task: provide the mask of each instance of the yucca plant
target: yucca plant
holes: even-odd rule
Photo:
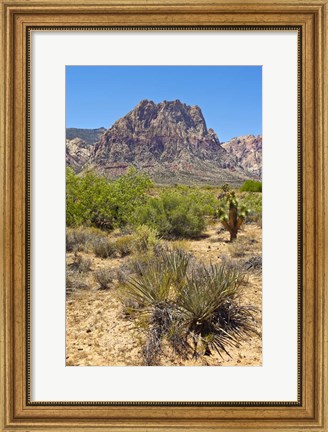
[[[172,276],[167,272],[162,272],[157,262],[148,267],[146,272],[136,278],[130,277],[123,287],[123,296],[137,306],[133,309],[131,308],[130,312],[138,312],[137,320],[142,324],[146,321],[147,340],[143,349],[144,360],[146,365],[151,365],[156,364],[157,358],[161,351],[162,340],[164,335],[168,332],[171,324],[173,307],[172,298]]]
[[[145,308],[154,307],[163,302],[168,300],[172,284],[172,278],[167,272],[161,273],[160,270],[156,264],[153,266],[148,268],[144,274],[138,277],[130,277],[123,287],[123,294],[129,297]]]
[[[228,348],[237,344],[240,339],[254,330],[252,308],[244,306],[239,306],[238,300],[241,293],[240,287],[243,282],[244,274],[236,269],[215,265],[206,266],[195,262],[190,266],[191,256],[184,251],[164,249],[156,250],[156,259],[150,257],[147,263],[135,277],[129,277],[123,286],[123,292],[130,305],[134,305],[128,316],[134,315],[140,329],[146,332],[146,340],[143,350],[145,365],[155,365],[162,350],[162,343],[164,338],[179,355],[185,358],[203,355],[211,355],[213,351],[228,353]]]
[[[187,274],[187,270],[191,259],[191,255],[187,252],[182,249],[177,248],[172,250],[166,247],[157,249],[156,252],[157,259],[159,260],[161,268],[171,275],[172,281],[176,290],[177,290],[185,283],[185,279]]]
[[[204,355],[211,355],[213,350],[217,351],[219,354],[223,351],[229,355],[227,347],[236,345],[239,341],[235,338],[239,338],[255,329],[252,325],[252,314],[250,308],[243,307],[239,307],[237,302],[240,292],[241,276],[239,272],[227,269],[223,266],[212,265],[208,266],[201,266],[188,278],[186,283],[177,299],[177,307],[181,314],[185,333],[185,338],[192,340],[194,345],[193,356]],[[233,310],[239,318],[234,319]]]

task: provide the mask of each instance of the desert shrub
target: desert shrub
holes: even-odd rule
[[[136,209],[135,220],[136,223],[150,226],[158,230],[159,235],[165,238],[183,237],[188,238],[192,238],[201,234],[206,227],[206,216],[214,216],[214,199],[211,193],[203,191],[197,188],[192,189],[187,187],[177,187],[172,189],[162,191],[158,197],[149,198],[146,204]]]
[[[73,170],[68,168],[66,172],[66,225],[75,227],[83,225],[96,227],[104,230],[108,230],[126,225],[134,212],[135,207],[142,204],[146,198],[146,193],[152,184],[151,180],[144,174],[138,173],[135,169],[131,169],[117,180],[109,182],[104,176],[99,176],[93,172],[89,172],[81,176],[75,175]]]
[[[83,251],[86,243],[86,238],[83,231],[79,232],[76,231],[78,230],[71,229],[67,229],[66,232],[66,251],[69,252]]]
[[[242,186],[240,190],[242,192],[262,192],[262,182],[260,181],[250,180],[246,180]]]
[[[90,287],[89,286],[85,280],[85,278],[80,273],[69,271],[71,270],[66,270],[66,295],[70,295],[77,291],[78,290],[84,289],[88,289]]]
[[[99,238],[103,238],[107,235],[100,230],[95,228],[90,228],[81,227],[77,228],[67,228],[66,233],[66,252],[88,252],[92,246],[93,242]]]
[[[86,258],[83,257],[83,256],[76,253],[75,253],[73,261],[70,265],[69,263],[69,268],[73,271],[81,273],[85,273],[91,270],[91,265],[92,263],[90,259]]]
[[[140,252],[143,252],[148,250],[152,248],[157,244],[158,244],[158,233],[156,229],[148,226],[146,225],[141,225],[136,228],[134,233],[133,236],[134,245],[136,250]]]
[[[101,289],[108,289],[113,282],[113,275],[111,270],[107,269],[99,269],[94,272],[94,277],[95,281],[99,284]]]
[[[239,198],[241,203],[248,209],[248,213],[246,216],[245,223],[255,223],[260,226],[262,226],[262,194],[260,193],[243,193]]]
[[[108,258],[114,256],[116,252],[116,247],[115,242],[111,241],[106,238],[101,238],[96,240],[93,245],[93,249],[96,256],[102,258]]]
[[[232,243],[228,245],[229,251],[232,257],[239,258],[240,258],[246,255],[247,249],[247,242],[242,238],[238,238],[237,240]]]
[[[117,252],[119,253],[121,257],[124,257],[132,253],[135,243],[134,236],[132,235],[125,235],[127,236],[120,237],[116,240],[115,244]]]
[[[130,276],[134,273],[132,268],[131,261],[129,262],[125,262],[122,264],[121,265],[117,271],[117,278],[120,285],[124,285],[127,281]]]

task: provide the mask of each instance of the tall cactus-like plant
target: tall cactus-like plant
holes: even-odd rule
[[[222,187],[223,193],[218,196],[220,203],[218,210],[218,216],[221,222],[224,227],[230,234],[230,241],[233,242],[237,237],[238,232],[240,228],[244,222],[248,211],[244,205],[239,202],[234,191],[230,189],[229,185],[225,185]]]

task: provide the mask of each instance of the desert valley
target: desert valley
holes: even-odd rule
[[[85,129],[67,128],[66,136],[66,365],[71,366],[210,366],[262,365],[262,135],[243,135],[222,143],[214,130],[207,127],[201,108],[188,105],[179,100],[156,102],[144,99],[109,128]]]

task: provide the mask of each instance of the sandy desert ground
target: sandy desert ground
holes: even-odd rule
[[[111,268],[115,274],[130,258],[129,256],[122,258],[117,257],[104,259],[98,258],[92,253],[78,252],[82,256],[91,260],[91,271],[84,274],[89,288],[77,290],[67,296],[66,309],[66,366],[144,366],[142,354],[142,342],[145,337],[135,326],[134,321],[124,316],[121,302],[118,295],[118,281],[115,279],[109,290],[101,290],[93,278],[93,270],[104,268]],[[260,366],[262,362],[262,281],[261,270],[247,270],[248,281],[243,287],[242,304],[256,306],[256,334],[240,342],[237,347],[229,348],[230,357],[223,353],[221,358],[218,354],[200,359],[182,360],[165,343],[159,366],[203,366],[207,365],[226,366]],[[228,241],[228,233],[215,227],[209,227],[204,236],[195,240],[184,240],[180,244],[198,259],[206,263],[220,263],[223,255],[228,256],[233,260],[246,262],[250,257],[262,255],[262,229],[255,224],[248,224],[241,231],[236,242],[231,245]],[[67,253],[67,265],[74,260],[74,253]]]

